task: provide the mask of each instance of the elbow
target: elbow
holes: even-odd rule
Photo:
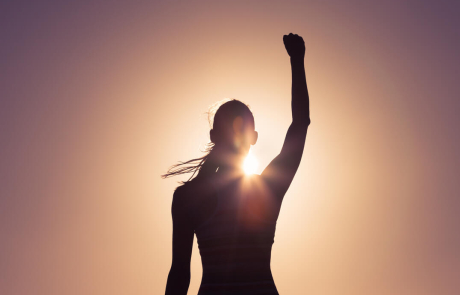
[[[304,117],[306,118],[300,118],[296,120],[293,120],[292,124],[295,126],[297,126],[299,128],[303,128],[307,129],[311,123],[311,121],[309,117]]]
[[[169,273],[166,289],[165,295],[173,295],[182,294],[186,295],[189,287],[190,281],[190,270],[179,269],[174,267],[172,267]]]
[[[189,265],[188,267],[180,265],[176,265],[173,263],[170,270],[170,276],[171,276],[182,281],[189,281],[191,276],[190,269]]]

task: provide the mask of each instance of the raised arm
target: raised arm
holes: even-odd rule
[[[185,210],[186,206],[185,200],[186,196],[181,192],[181,188],[179,188],[174,192],[171,213],[172,211],[173,227],[173,252],[172,265],[168,277],[165,295],[186,295],[190,284],[190,262],[192,251],[194,232],[187,214]]]
[[[282,36],[287,51],[290,57],[292,76],[292,122],[289,128],[281,151],[264,170],[261,175],[277,198],[281,202],[294,177],[300,163],[304,147],[308,127],[310,123],[309,108],[309,97],[308,93],[304,66],[305,44],[301,36],[291,34]]]

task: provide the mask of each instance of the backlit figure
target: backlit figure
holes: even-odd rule
[[[291,33],[282,37],[290,58],[292,71],[292,122],[289,128],[281,151],[263,171],[260,175],[246,175],[243,168],[252,166],[250,157],[245,164],[251,145],[256,144],[258,138],[253,115],[247,105],[237,100],[231,100],[221,104],[215,113],[210,134],[211,142],[204,157],[194,159],[174,166],[162,177],[167,177],[192,172],[191,178],[175,190],[172,203],[173,233],[173,260],[166,287],[166,295],[186,295],[190,281],[190,261],[194,236],[196,234],[203,267],[203,275],[198,295],[220,294],[231,295],[274,295],[278,294],[270,268],[271,251],[276,228],[276,224],[283,198],[291,183],[300,163],[310,120],[309,113],[309,98],[306,82],[304,65],[305,45],[302,37]]]

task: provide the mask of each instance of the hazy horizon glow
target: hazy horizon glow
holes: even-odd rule
[[[289,61],[281,37],[291,32],[303,36],[306,43],[306,72],[311,102],[311,121],[302,162],[282,205],[270,264],[279,294],[428,295],[456,295],[460,289],[460,233],[458,229],[460,222],[460,132],[460,98],[459,72],[460,32],[459,3],[446,1],[285,1],[167,1],[133,2],[77,1],[4,2],[0,9],[0,134],[1,138],[0,253],[0,294],[73,295],[90,294],[163,294],[171,261],[172,237],[171,200],[178,181],[189,179],[187,175],[162,180],[160,176],[173,164],[202,156],[200,149],[209,141],[208,106],[228,96],[249,104],[259,136],[257,144],[251,148],[259,164],[254,172],[258,175],[279,152],[291,120],[290,105],[291,75]],[[197,293],[201,278],[201,261],[195,240],[192,257],[190,295]]]

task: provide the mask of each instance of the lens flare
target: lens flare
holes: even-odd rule
[[[243,169],[245,173],[245,174],[249,175],[254,174],[258,166],[258,162],[256,158],[251,151],[250,151],[244,161],[243,165]]]

